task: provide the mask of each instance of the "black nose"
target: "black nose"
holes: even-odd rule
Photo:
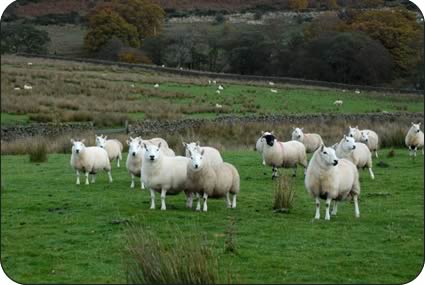
[[[269,146],[273,146],[274,142],[272,141],[267,143]]]
[[[338,163],[338,161],[336,160],[334,160],[333,164],[335,167]]]
[[[134,152],[131,154],[134,156],[137,154]]]
[[[421,131],[419,130],[415,131],[418,133]]]
[[[150,159],[153,160],[154,160],[154,155],[150,155]]]
[[[79,150],[77,148],[76,153],[79,153]]]
[[[353,149],[356,149],[356,146],[354,144]]]
[[[198,167],[198,165],[196,163],[195,166],[196,170]]]

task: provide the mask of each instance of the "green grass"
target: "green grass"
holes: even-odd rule
[[[214,251],[220,258],[220,266],[229,270],[235,282],[255,283],[404,283],[413,279],[423,267],[423,227],[424,163],[422,154],[414,161],[409,160],[406,149],[395,149],[395,157],[387,158],[388,149],[380,151],[381,159],[389,164],[388,168],[374,167],[376,181],[371,181],[367,171],[361,171],[362,194],[360,201],[361,218],[355,219],[352,203],[341,203],[337,216],[330,221],[314,221],[314,200],[305,192],[301,169],[295,179],[295,205],[289,214],[272,213],[273,183],[271,179],[271,170],[262,166],[258,154],[252,151],[231,151],[224,153],[224,159],[237,167],[241,177],[241,191],[236,209],[226,209],[224,200],[209,200],[209,213],[198,213],[185,208],[184,195],[167,196],[167,211],[149,210],[149,195],[147,191],[129,189],[130,179],[124,167],[113,169],[114,182],[108,185],[106,174],[100,174],[95,185],[75,185],[75,176],[69,165],[69,155],[51,154],[47,163],[35,164],[29,163],[28,156],[1,156],[1,260],[5,272],[18,283],[126,283],[124,249],[126,225],[110,222],[125,219],[154,231],[164,242],[172,242],[176,227],[184,233],[198,232],[206,235]],[[237,253],[226,253],[224,249],[225,231],[228,226],[229,216],[235,219]],[[322,202],[322,218],[325,209]]]
[[[28,124],[29,122],[29,116],[27,115],[20,115],[16,114],[8,113],[1,112],[1,125],[17,125]]]

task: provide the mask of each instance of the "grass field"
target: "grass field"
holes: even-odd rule
[[[2,66],[1,77],[2,124],[41,122],[95,121],[95,125],[122,126],[125,120],[193,118],[213,118],[220,115],[277,114],[321,113],[344,113],[395,112],[399,111],[416,112],[423,111],[423,96],[364,92],[357,94],[351,90],[344,91],[340,89],[316,88],[279,84],[274,87],[278,93],[272,93],[267,82],[251,82],[219,81],[225,88],[220,94],[216,94],[217,86],[208,84],[208,78],[184,77],[126,68],[69,62],[5,56],[1,59]],[[332,104],[336,100],[344,100],[342,108],[337,108]],[[23,90],[23,84],[31,84],[33,90]],[[159,88],[154,88],[154,83],[160,83]],[[216,104],[223,105],[220,109],[215,108]],[[29,60],[34,65],[28,66]],[[19,91],[13,89],[20,86]]]
[[[390,149],[385,149],[374,163],[375,182],[369,178],[367,171],[361,171],[362,192],[360,202],[361,217],[356,220],[351,202],[340,205],[338,215],[330,221],[314,221],[314,202],[305,191],[301,169],[295,179],[296,194],[294,207],[289,214],[272,213],[273,184],[270,170],[262,166],[258,154],[252,151],[228,151],[223,154],[225,161],[231,162],[238,168],[241,178],[241,192],[236,209],[226,209],[224,200],[209,200],[209,213],[199,213],[185,208],[184,195],[167,196],[167,211],[149,210],[149,194],[145,191],[129,189],[130,179],[124,168],[113,169],[114,182],[108,185],[106,174],[99,174],[96,184],[75,186],[75,176],[69,165],[69,155],[50,153],[48,163],[30,164],[27,156],[1,156],[1,257],[3,269],[15,282],[23,283],[126,283],[126,273],[124,253],[126,225],[115,221],[127,220],[136,225],[142,225],[153,231],[165,242],[172,242],[176,229],[188,235],[193,233],[206,234],[208,242],[219,259],[220,272],[230,271],[234,283],[403,283],[413,279],[422,268],[424,255],[423,230],[424,160],[420,154],[415,162],[408,159],[407,149],[395,149],[395,157],[386,157]],[[236,219],[236,254],[224,253],[225,232],[230,216]],[[375,165],[380,160],[389,164],[386,168]]]

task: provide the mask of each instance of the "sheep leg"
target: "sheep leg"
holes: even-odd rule
[[[378,158],[378,153],[376,149],[375,152],[375,157]]]
[[[416,159],[416,157],[417,147],[414,147],[413,152],[414,159]]]
[[[96,179],[96,174],[92,174],[91,178],[92,176],[91,183],[95,183]]]
[[[135,177],[132,173],[131,175],[131,183],[130,188],[134,188],[135,186],[135,181],[134,183]]]
[[[85,172],[85,178],[86,176],[85,184],[88,185],[89,183],[89,172]]]
[[[316,208],[315,219],[320,219],[320,200],[317,196],[316,198]]]
[[[326,200],[326,207],[325,220],[330,220],[330,209],[331,199],[329,196]]]
[[[201,203],[200,202],[201,198],[199,193],[196,193],[197,200],[197,204],[196,211],[200,211],[201,207]]]
[[[113,180],[111,175],[111,171],[109,171],[111,170],[107,171],[109,183],[112,183]]]
[[[117,158],[117,167],[120,168],[120,158]]]
[[[186,206],[188,208],[192,208],[193,202],[193,193],[192,193],[187,194],[186,192],[186,199],[187,197]]]
[[[236,200],[237,194],[233,194],[233,197],[232,208],[236,208]]]
[[[151,203],[150,209],[155,209],[155,191],[151,189],[150,188]]]
[[[374,174],[371,167],[368,168],[370,175],[370,176],[373,181],[374,177],[375,179]]]
[[[230,195],[228,191],[226,194],[226,202],[227,208],[231,208],[231,206]]]
[[[208,209],[207,204],[208,195],[209,194],[205,193],[203,195],[204,202],[203,207],[203,211],[206,212],[207,212],[207,207]]]
[[[166,210],[166,208],[165,199],[167,190],[163,189],[161,191],[161,210]]]
[[[332,215],[336,215],[337,213],[337,209],[338,203],[335,199],[334,201],[333,208],[331,214]]]
[[[358,218],[360,217],[360,215],[358,203],[358,195],[353,195],[353,198],[355,210],[355,217]]]
[[[79,170],[76,170],[76,174],[77,178],[76,183],[78,185],[80,185],[80,174]]]

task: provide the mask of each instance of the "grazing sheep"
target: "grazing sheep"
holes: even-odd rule
[[[120,160],[122,160],[122,154],[123,146],[121,142],[119,140],[113,139],[107,140],[107,136],[99,135],[101,136],[96,136],[96,146],[103,148],[107,151],[110,161],[114,160],[115,158],[117,161],[117,167],[120,167]]]
[[[103,169],[108,173],[109,182],[112,183],[111,167],[106,150],[96,146],[90,147],[86,147],[84,144],[85,140],[84,139],[80,141],[71,139],[72,147],[72,151],[70,163],[76,172],[77,179],[75,184],[80,185],[80,171],[84,172],[86,177],[85,184],[89,184],[89,174],[92,174],[92,183],[95,183],[95,176],[97,171]]]
[[[129,147],[126,165],[128,171],[131,176],[131,183],[130,187],[133,188],[135,187],[135,177],[140,177],[141,175],[141,169],[142,165],[143,153],[144,148],[142,146],[142,141],[139,137],[135,138],[129,137],[130,138],[126,141]],[[141,180],[141,188],[143,189],[145,188],[143,183]]]
[[[157,82],[154,86],[154,88],[158,88],[159,86],[159,84]]]
[[[270,81],[269,84],[270,86],[274,86],[275,84],[275,83]]]
[[[24,84],[24,89],[27,90],[31,90],[34,88],[30,85]]]
[[[208,80],[208,83],[210,86],[212,82],[210,81],[212,80]]]
[[[34,64],[32,62],[28,62],[28,63],[26,64],[30,66]]]
[[[356,95],[357,94],[360,94],[361,93],[360,90],[355,90]]]
[[[273,167],[273,171],[272,178],[277,177],[277,167],[289,168],[293,168],[293,176],[297,175],[296,174],[297,164],[301,164],[304,168],[304,172],[307,167],[307,162],[305,146],[301,143],[297,141],[293,141],[283,142],[278,141],[272,133],[266,132],[261,136],[265,139],[265,143],[263,145],[263,158],[266,164]]]
[[[21,88],[19,87],[14,87],[14,90],[17,91],[21,90]]]
[[[330,220],[330,212],[329,214],[331,200],[335,200],[335,203],[332,211],[332,215],[336,215],[337,211],[337,202],[352,196],[354,203],[355,215],[358,219],[360,215],[358,204],[358,197],[360,194],[360,185],[358,172],[355,165],[350,161],[346,159],[339,159],[335,154],[335,150],[323,145],[313,154],[308,166],[305,179],[305,186],[308,192],[315,198],[316,204],[316,208],[315,219],[320,219],[320,198],[326,200],[326,209],[325,220]]]
[[[343,105],[343,101],[341,100],[336,100],[336,102],[335,100],[333,104],[338,107]]]
[[[217,84],[217,81],[215,80],[212,81],[213,84]]]
[[[161,65],[162,68],[163,66],[163,68],[167,66],[163,65],[165,64]]]
[[[360,142],[364,143],[369,149],[370,151],[375,153],[375,157],[378,158],[378,152],[377,152],[379,145],[379,140],[378,136],[374,131],[368,130],[363,130],[362,129],[361,134]]]
[[[278,91],[275,89],[271,89],[269,90],[273,93],[277,93]]]
[[[219,94],[221,93],[220,90],[216,90],[216,93]]]
[[[293,128],[292,136],[292,140],[295,140],[300,142],[304,144],[307,153],[311,153],[317,150],[323,143],[323,141],[320,135],[315,133],[303,133],[303,128]]]
[[[337,157],[347,159],[351,161],[358,168],[363,168],[367,167],[370,175],[373,180],[374,178],[374,174],[372,170],[372,157],[371,153],[369,149],[365,144],[361,143],[356,143],[352,137],[347,137],[345,134],[342,140],[341,140],[336,148],[336,153]]]
[[[216,103],[215,106],[217,108],[221,108],[224,107],[220,104]]]
[[[418,148],[422,148],[422,154],[424,154],[424,134],[420,129],[420,127],[421,123],[416,124],[412,122],[412,125],[407,134],[405,138],[405,143],[406,145],[409,149],[409,155],[414,157],[415,159],[416,155],[416,152]]]
[[[187,171],[187,166],[190,160],[188,158],[180,156],[170,157],[162,154],[160,150],[161,146],[161,141],[157,146],[149,144],[143,143],[145,150],[144,152],[141,170],[141,178],[145,186],[150,189],[151,199],[151,204],[150,209],[155,209],[155,192],[161,192],[161,210],[166,210],[165,198],[167,193],[176,194],[186,189]]]
[[[135,88],[135,84],[131,84],[130,87]]]
[[[240,190],[240,177],[236,168],[231,164],[223,162],[214,166],[209,163],[207,159],[204,159],[205,150],[203,148],[200,152],[199,148],[192,151],[188,150],[190,157],[190,162],[187,166],[187,187],[186,193],[197,193],[198,201],[196,210],[200,210],[200,194],[202,195],[204,200],[203,207],[203,211],[207,212],[207,203],[208,197],[220,198],[226,196],[227,207],[236,208],[236,198]],[[229,193],[233,193],[233,199],[232,204],[230,201]]]

